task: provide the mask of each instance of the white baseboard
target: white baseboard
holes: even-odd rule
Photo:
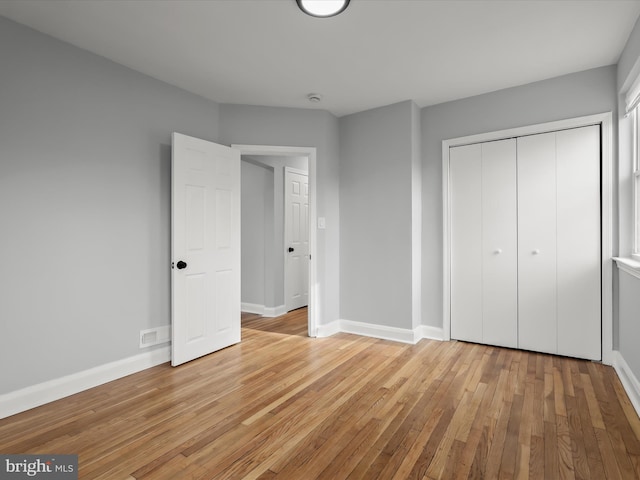
[[[166,362],[170,361],[170,346],[165,346],[154,350],[76,373],[11,392],[0,396],[0,419],[25,411],[30,409],[83,391]]]
[[[355,334],[364,336],[389,340],[405,343],[414,344],[418,341],[413,330],[399,328],[367,323],[348,320],[340,320],[341,332]]]
[[[340,320],[336,320],[327,324],[318,325],[316,335],[318,337],[328,337],[341,332]]]
[[[256,314],[263,315],[264,311],[264,305],[255,304],[243,302],[241,304],[241,311],[244,312]]]
[[[281,306],[273,307],[264,307],[264,311],[263,316],[268,317],[277,317],[283,315],[287,313],[286,306],[284,305],[279,305]]]
[[[419,335],[419,339],[429,339],[433,340],[444,341],[444,333],[442,328],[424,325],[420,325],[416,330],[418,331]]]
[[[241,311],[245,312],[250,313],[261,315],[265,317],[276,317],[287,313],[286,306],[282,305],[275,307],[267,307],[263,305],[243,302],[241,304]]]
[[[613,360],[612,364],[636,412],[640,417],[640,382],[619,351],[613,351]]]
[[[442,328],[421,325],[412,330],[353,321],[341,319],[328,324],[318,325],[317,337],[327,337],[341,332],[382,339],[395,341],[405,343],[414,344],[423,338],[443,341],[444,336]]]

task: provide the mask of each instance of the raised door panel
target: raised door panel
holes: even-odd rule
[[[483,343],[514,348],[518,346],[517,329],[517,209],[516,186],[516,139],[482,143],[482,253]]]
[[[451,338],[475,342],[483,342],[482,315],[482,260],[481,249],[482,227],[482,188],[481,184],[482,166],[482,150],[480,144],[451,148],[449,169],[450,181],[450,216],[451,242]]]
[[[601,359],[601,305],[600,186],[600,137],[599,125],[557,132],[557,270],[558,354],[596,360]]]
[[[548,133],[517,138],[518,232],[518,346],[522,349],[551,353],[557,353],[556,248],[556,133]]]

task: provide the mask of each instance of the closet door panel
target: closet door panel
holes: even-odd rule
[[[483,273],[482,289],[483,305],[483,343],[516,348],[518,343],[517,332],[517,207],[516,188],[516,139],[482,143],[482,251]]]
[[[518,221],[518,340],[519,348],[550,353],[557,353],[556,282],[556,156],[555,133],[518,137],[517,155]]]
[[[600,137],[599,125],[558,132],[556,137],[557,149],[557,270],[558,354],[596,360],[601,358],[601,296],[600,195]]]
[[[450,212],[451,244],[451,338],[482,343],[482,272],[481,249],[482,220],[481,209],[481,146],[478,144],[466,146],[450,148]]]

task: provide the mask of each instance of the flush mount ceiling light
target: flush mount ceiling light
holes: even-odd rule
[[[316,17],[325,18],[337,15],[346,9],[350,1],[351,0],[296,0],[299,7],[306,14]]]

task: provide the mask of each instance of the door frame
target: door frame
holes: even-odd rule
[[[319,301],[319,295],[317,277],[317,230],[315,227],[317,223],[316,196],[316,147],[273,146],[237,144],[232,144],[231,147],[240,151],[240,155],[267,156],[308,157],[309,202],[309,253],[310,257],[309,270],[308,333],[309,337],[317,337],[317,310],[316,306]]]
[[[593,125],[601,125],[601,278],[602,332],[602,363],[611,365],[613,361],[613,210],[613,153],[612,112],[606,112],[597,114],[549,122],[449,139],[442,141],[443,234],[443,340],[451,340],[451,286],[450,282],[451,254],[450,197],[449,180],[449,149],[452,147],[498,140]]]

